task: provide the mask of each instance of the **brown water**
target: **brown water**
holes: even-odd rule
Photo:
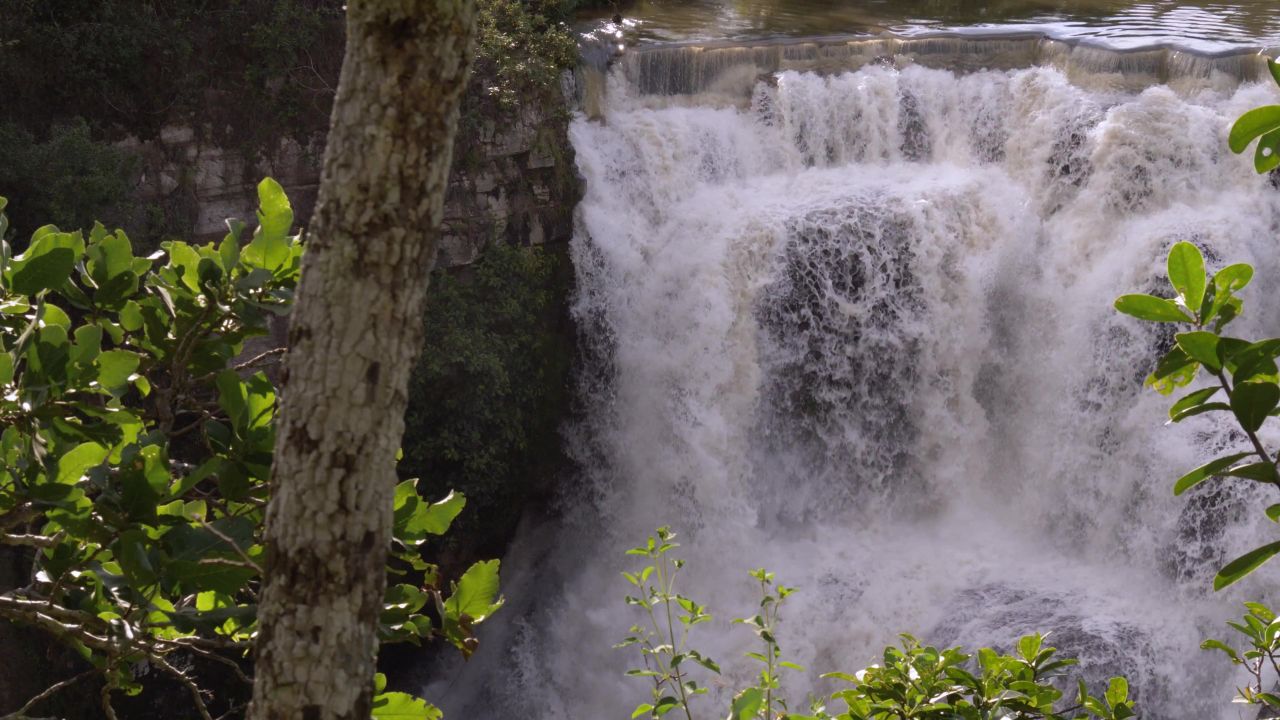
[[[1164,46],[1210,54],[1280,49],[1280,0],[1196,1],[1192,2],[1111,0],[789,0],[642,0],[618,3],[624,19],[621,41],[628,46],[675,42],[732,42],[799,37],[894,34],[903,37],[942,32],[977,34],[1033,32],[1055,39],[1081,41],[1120,50]],[[598,28],[612,34],[618,27],[600,28],[613,12],[605,10],[584,17],[585,29]]]

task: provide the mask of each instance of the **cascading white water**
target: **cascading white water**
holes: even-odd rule
[[[780,639],[786,654],[810,669],[787,685],[796,701],[833,689],[818,673],[866,667],[902,631],[939,644],[1000,645],[1039,629],[1095,679],[1127,673],[1147,718],[1231,718],[1253,714],[1229,703],[1237,678],[1222,657],[1198,649],[1202,637],[1223,634],[1241,599],[1276,600],[1274,567],[1224,593],[1212,594],[1209,580],[1221,563],[1276,533],[1252,500],[1269,489],[1221,481],[1174,499],[1173,478],[1239,440],[1211,416],[1165,426],[1167,400],[1140,386],[1169,336],[1112,310],[1115,295],[1140,290],[1163,292],[1163,255],[1176,239],[1199,243],[1215,265],[1250,261],[1258,270],[1236,333],[1246,337],[1280,335],[1280,193],[1225,147],[1226,128],[1241,111],[1273,100],[1273,87],[1089,90],[1052,68],[973,72],[875,65],[835,76],[785,71],[757,79],[750,103],[723,103],[721,96],[640,97],[621,71],[612,73],[602,120],[578,119],[570,131],[586,187],[574,251],[579,293],[575,310],[594,364],[583,372],[585,415],[570,437],[585,474],[557,526],[528,530],[503,565],[511,605],[482,634],[482,652],[457,678],[427,689],[454,718],[624,719],[647,695],[644,684],[621,674],[636,659],[610,647],[636,619],[618,570],[635,565],[621,553],[660,524],[677,529],[689,566],[679,590],[709,605],[717,620],[694,630],[694,640],[727,670],[704,705],[706,719],[725,715],[728,693],[754,670],[739,659],[755,639],[728,620],[754,612],[753,567],[766,566],[799,590],[784,613]]]

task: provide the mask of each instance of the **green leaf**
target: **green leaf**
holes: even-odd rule
[[[129,530],[123,533],[112,549],[126,577],[135,584],[141,586],[149,585],[155,582],[157,578],[155,570],[152,565],[146,549],[147,537],[139,530]]]
[[[238,238],[240,229],[236,229],[234,233],[229,233],[218,246],[219,260],[225,272],[230,275],[239,263],[240,249]],[[244,225],[240,223],[241,228]]]
[[[502,600],[498,597],[500,560],[494,560],[476,562],[461,576],[445,606],[448,614],[455,619],[467,616],[478,622],[489,616],[501,606]]]
[[[1277,63],[1273,58],[1267,58],[1267,64],[1270,74],[1278,85],[1280,85],[1280,63]]]
[[[257,574],[252,568],[226,564],[215,564],[192,560],[176,560],[166,564],[166,574],[175,581],[181,583],[186,592],[212,591],[233,595],[240,592]]]
[[[1280,551],[1280,542],[1276,542],[1255,549],[1231,562],[1218,573],[1214,580],[1214,590],[1220,590],[1238,581],[1266,562]]]
[[[1110,706],[1114,708],[1125,702],[1128,698],[1128,684],[1125,678],[1121,677],[1114,677],[1110,679],[1105,695],[1105,699]]]
[[[103,332],[101,327],[94,325],[84,325],[74,330],[75,344],[71,350],[71,360],[77,364],[88,366],[95,360],[101,351],[101,343]]]
[[[1252,266],[1242,263],[1238,263],[1226,267],[1216,273],[1214,279],[1215,287],[1223,294],[1238,292],[1248,285],[1252,278],[1254,272]]]
[[[1268,415],[1280,402],[1280,387],[1271,382],[1246,382],[1237,384],[1233,391],[1230,403],[1233,411],[1243,428],[1250,433],[1259,429]]]
[[[14,374],[14,361],[12,355],[7,352],[0,352],[0,387],[7,385],[13,380]]]
[[[372,720],[440,720],[443,716],[441,711],[424,700],[406,693],[399,692],[380,693],[374,697],[372,708]]]
[[[132,332],[139,330],[143,324],[143,317],[141,311],[141,306],[136,302],[130,299],[119,312],[120,325],[127,331]]]
[[[1170,409],[1169,414],[1171,419],[1176,419],[1179,414],[1187,410],[1203,404],[1207,400],[1219,391],[1220,387],[1209,387],[1194,391],[1184,396],[1174,403]]]
[[[1230,405],[1220,402],[1208,403],[1189,408],[1178,413],[1170,419],[1174,422],[1179,422],[1187,418],[1208,412],[1215,411],[1231,411]]]
[[[1206,331],[1194,331],[1175,335],[1177,344],[1188,356],[1214,371],[1221,369],[1221,365],[1217,352],[1219,338],[1216,334]]]
[[[1280,129],[1280,106],[1273,105],[1256,108],[1243,114],[1233,125],[1229,135],[1229,146],[1234,153],[1242,153],[1252,141],[1268,133]]]
[[[759,687],[752,687],[743,691],[735,697],[732,703],[730,720],[754,720],[762,709],[764,700],[764,693]]]
[[[293,213],[282,187],[274,179],[266,178],[258,186],[259,203],[260,207],[257,213],[259,225],[253,239],[241,254],[241,259],[251,266],[273,272],[288,262],[291,252],[287,236],[293,222]]]
[[[218,392],[218,404],[225,411],[233,426],[238,427],[243,427],[248,413],[246,389],[235,370],[228,369],[218,374],[215,381]]]
[[[1174,488],[1175,496],[1181,495],[1187,490],[1197,485],[1205,480],[1218,474],[1240,460],[1251,455],[1251,452],[1243,452],[1216,459],[1191,471],[1176,481]]]
[[[16,293],[22,295],[33,295],[41,291],[56,288],[68,279],[74,267],[76,256],[71,249],[63,247],[54,247],[35,257],[15,261],[11,284],[11,289]]]
[[[1146,380],[1145,385],[1164,395],[1169,395],[1178,387],[1183,387],[1194,380],[1198,372],[1200,366],[1178,347],[1173,347],[1159,362],[1156,368]]]
[[[115,392],[126,384],[130,375],[134,373],[140,365],[141,357],[133,352],[118,350],[110,350],[104,352],[98,357],[97,364],[99,371],[98,381],[100,386],[109,391]]]
[[[1236,650],[1233,648],[1218,640],[1208,639],[1201,643],[1201,649],[1216,649],[1225,653],[1236,663],[1242,662]]]
[[[1275,465],[1270,462],[1255,462],[1232,467],[1219,474],[1226,476],[1239,477],[1264,482],[1275,482],[1276,478]]]
[[[1199,309],[1203,300],[1206,281],[1203,255],[1195,245],[1187,242],[1178,242],[1170,250],[1167,262],[1169,279],[1175,290],[1182,296],[1185,306],[1194,310]]]
[[[1260,138],[1255,151],[1254,161],[1255,171],[1259,174],[1264,174],[1280,166],[1280,129],[1265,134]]]
[[[236,548],[246,552],[254,542],[255,523],[251,520],[243,517],[223,517],[209,524],[213,530],[200,526],[178,525],[164,535],[163,542],[172,559],[197,562],[202,559],[215,556],[237,560],[240,556]],[[231,546],[224,537],[232,541],[236,547]]]
[[[95,303],[99,306],[107,308],[113,308],[119,305],[127,298],[137,293],[139,281],[139,277],[130,270],[126,270],[105,281],[94,294],[93,298]]]
[[[445,498],[434,504],[427,504],[416,492],[417,479],[402,481],[396,488],[394,507],[394,529],[398,539],[410,543],[423,540],[427,534],[442,535],[447,531],[453,521],[465,506],[466,500],[462,493],[451,492]]]
[[[1115,306],[1118,311],[1143,320],[1158,322],[1194,322],[1174,301],[1143,294],[1130,294],[1122,296],[1115,301]]]
[[[68,451],[58,459],[58,470],[56,478],[56,483],[70,485],[78,482],[87,470],[100,464],[106,459],[110,449],[96,443],[83,443]]]
[[[1266,508],[1265,513],[1269,519],[1280,524],[1280,504],[1273,504]]]
[[[465,497],[461,493],[451,492],[445,498],[438,502],[425,506],[425,512],[410,522],[410,529],[418,529],[434,535],[442,535],[447,532],[451,524],[464,507],[466,502]]]

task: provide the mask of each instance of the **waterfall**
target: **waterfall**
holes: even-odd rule
[[[1093,680],[1126,673],[1148,719],[1236,718],[1246,713],[1229,703],[1239,678],[1222,656],[1198,649],[1204,636],[1223,636],[1242,599],[1275,600],[1276,567],[1215,595],[1210,580],[1222,563],[1276,533],[1256,506],[1266,487],[1213,481],[1178,499],[1170,489],[1178,475],[1239,442],[1227,420],[1210,415],[1166,426],[1168,400],[1142,388],[1142,379],[1171,340],[1167,330],[1119,316],[1110,302],[1125,291],[1167,292],[1162,260],[1173,241],[1190,240],[1203,248],[1213,267],[1250,261],[1258,270],[1236,333],[1247,338],[1280,335],[1280,193],[1225,146],[1229,123],[1247,108],[1274,101],[1275,87],[1249,81],[1248,60],[1161,58],[1148,78],[1132,53],[1085,61],[1077,49],[1045,46],[1025,53],[1006,40],[993,51],[1017,62],[911,63],[899,50],[867,52],[853,65],[789,67],[779,46],[729,49],[714,62],[701,48],[634,53],[613,63],[597,118],[579,117],[570,130],[586,189],[573,248],[578,287],[575,313],[584,338],[580,419],[566,434],[583,472],[561,499],[561,520],[527,527],[503,565],[510,605],[482,631],[481,653],[426,689],[455,718],[621,719],[648,696],[644,684],[622,674],[636,659],[611,647],[637,619],[618,571],[636,565],[622,553],[659,525],[674,526],[689,564],[679,591],[707,604],[717,619],[694,630],[694,643],[726,669],[703,706],[708,718],[724,716],[732,689],[749,681],[755,638],[729,620],[754,613],[752,568],[765,566],[798,590],[783,614],[779,638],[786,655],[809,668],[785,684],[795,702],[835,689],[819,672],[861,670],[903,631],[937,644],[1007,646],[1021,634],[1041,630]]]

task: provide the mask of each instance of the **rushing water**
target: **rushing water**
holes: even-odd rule
[[[1256,505],[1265,489],[1221,481],[1174,499],[1172,479],[1241,440],[1214,415],[1166,426],[1167,401],[1140,386],[1168,335],[1115,313],[1110,300],[1125,291],[1163,291],[1162,258],[1174,240],[1203,246],[1213,266],[1248,261],[1258,268],[1238,334],[1280,335],[1280,193],[1224,143],[1230,120],[1246,109],[1276,99],[1275,86],[1245,82],[1257,69],[1241,59],[1136,63],[1130,55],[1078,57],[1078,48],[1033,40],[878,46],[812,44],[739,48],[712,63],[696,48],[626,55],[613,63],[595,115],[576,119],[570,132],[586,187],[573,249],[579,288],[575,310],[585,342],[580,391],[585,415],[566,435],[583,472],[562,500],[562,519],[528,524],[502,567],[510,605],[484,629],[479,656],[426,690],[455,718],[622,719],[648,695],[644,683],[622,675],[635,659],[610,647],[637,618],[618,570],[635,565],[621,553],[660,524],[677,528],[689,566],[680,590],[710,606],[717,620],[694,630],[695,642],[727,670],[705,704],[706,717],[723,716],[731,689],[749,680],[753,637],[728,619],[753,613],[752,567],[766,566],[799,591],[784,614],[779,640],[789,656],[810,669],[787,683],[794,699],[833,689],[818,673],[863,668],[901,631],[938,643],[1006,645],[1021,634],[1043,630],[1094,679],[1126,673],[1148,719],[1252,718],[1229,700],[1238,678],[1221,656],[1197,649],[1202,637],[1222,634],[1242,599],[1276,600],[1277,567],[1216,595],[1210,579],[1223,562],[1276,533]]]

